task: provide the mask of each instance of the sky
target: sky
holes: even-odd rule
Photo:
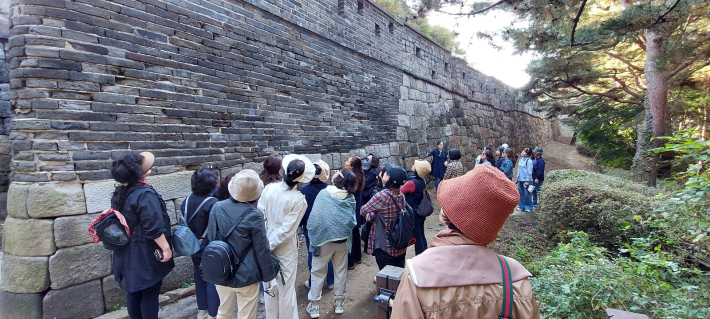
[[[429,13],[427,17],[430,24],[444,26],[459,33],[457,39],[466,53],[465,58],[470,65],[485,74],[494,77],[511,86],[518,88],[523,86],[530,80],[530,76],[524,71],[532,58],[532,54],[514,55],[512,46],[506,43],[500,43],[503,48],[500,51],[489,44],[487,40],[477,38],[476,33],[480,31],[493,31],[500,30],[514,21],[513,15],[499,10],[493,10],[484,15],[477,15],[471,18],[454,16],[436,12]],[[457,12],[458,8],[445,8],[444,11]]]

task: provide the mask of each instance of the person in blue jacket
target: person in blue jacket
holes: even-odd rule
[[[544,181],[545,166],[545,162],[542,157],[543,153],[543,149],[540,147],[536,147],[533,151],[534,156],[533,165],[533,176],[535,189],[532,194],[533,207],[540,207],[538,200],[538,193]]]
[[[518,164],[517,179],[518,189],[520,196],[520,201],[517,210],[520,211],[531,212],[533,208],[532,203],[532,195],[527,188],[534,183],[532,178],[533,168],[532,158],[530,158],[531,154],[530,148],[525,148],[522,152]]]
[[[300,191],[305,197],[308,206],[300,223],[304,230],[307,228],[307,224],[316,198],[320,192],[328,186],[327,182],[329,178],[329,174],[330,170],[329,166],[325,161],[320,160],[314,163],[316,170],[316,174],[309,184],[300,189]],[[332,262],[328,263],[327,277],[327,283],[328,289],[334,289],[334,270]],[[313,255],[311,251],[308,251],[308,264],[309,274],[312,267],[312,263]],[[307,248],[310,246],[310,239],[307,231],[304,231],[304,233]],[[308,281],[307,279],[304,284],[306,288],[311,289],[311,279],[309,275]]]
[[[444,150],[444,142],[440,141],[437,145],[437,149],[432,150],[426,157],[432,157],[431,166],[431,170],[430,175],[435,176],[435,186],[437,190],[440,182],[443,178],[446,170],[446,166],[448,161],[448,154],[446,150]]]

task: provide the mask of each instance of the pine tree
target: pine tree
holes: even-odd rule
[[[637,127],[637,147],[633,166],[635,178],[655,187],[659,155],[648,150],[660,145],[663,140],[656,138],[672,133],[668,105],[669,90],[676,89],[694,74],[707,71],[710,57],[710,5],[707,0],[640,0],[636,1],[586,0],[504,0],[493,3],[455,0],[421,0],[417,11],[439,10],[445,5],[459,5],[461,9],[456,16],[471,17],[493,10],[503,10],[514,13],[524,26],[513,25],[496,34],[481,34],[481,36],[512,42],[518,52],[535,52],[538,56],[527,69],[533,79],[526,88],[527,97],[537,101],[553,113],[574,114],[575,110],[589,104],[592,98],[601,98],[617,107],[644,106],[643,123]]]

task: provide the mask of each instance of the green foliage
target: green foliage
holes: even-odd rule
[[[654,149],[653,151],[657,153],[666,152],[674,152],[679,155],[676,164],[684,165],[688,165],[687,170],[676,175],[677,180],[685,183],[683,189],[679,191],[681,200],[689,200],[694,202],[698,202],[702,200],[707,200],[710,195],[710,142],[701,139],[697,129],[679,131],[676,135],[662,138],[667,141],[664,147]]]
[[[586,144],[582,143],[577,143],[576,148],[577,152],[582,155],[589,157],[596,157],[597,153],[595,150],[589,148]]]
[[[374,2],[389,12],[401,21],[405,22],[412,26],[456,55],[465,55],[465,50],[460,48],[460,43],[456,39],[458,34],[454,31],[441,26],[431,25],[426,17],[422,16],[417,16],[403,0],[374,0]]]
[[[646,314],[653,318],[707,318],[710,314],[710,293],[706,288],[710,283],[710,278],[698,276],[696,272],[683,269],[659,254],[651,239],[638,239],[625,250],[630,253],[631,257],[608,258],[606,249],[597,246],[592,243],[589,236],[583,232],[569,232],[570,243],[560,244],[544,260],[533,263],[527,267],[536,276],[531,279],[535,296],[540,306],[541,318],[602,318],[605,308],[613,308]]]
[[[544,191],[540,193],[540,200],[543,204],[542,208],[536,215],[542,230],[552,238],[563,239],[568,231],[586,231],[594,241],[606,247],[616,247],[634,237],[641,237],[647,232],[642,225],[635,221],[635,215],[646,216],[658,205],[658,201],[648,195],[654,195],[657,190],[622,179],[601,174],[575,170],[557,170],[549,173]]]
[[[194,285],[195,283],[193,278],[189,278],[189,279],[182,283],[181,288],[187,288]]]
[[[585,102],[584,107],[580,108],[574,118],[576,120],[575,129],[578,133],[577,137],[590,149],[594,151],[594,155],[601,165],[613,167],[621,167],[626,168],[630,167],[634,156],[637,136],[634,125],[637,117],[643,112],[643,107],[633,104],[621,106],[617,104],[608,103],[602,99],[594,98]]]

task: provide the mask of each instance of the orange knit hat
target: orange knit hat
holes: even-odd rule
[[[493,166],[485,165],[478,165],[473,170],[462,176],[444,181],[439,185],[437,195],[439,202],[446,217],[466,236],[478,243],[488,244],[494,241],[508,217],[519,202],[520,196],[514,183],[507,178],[501,171]]]

